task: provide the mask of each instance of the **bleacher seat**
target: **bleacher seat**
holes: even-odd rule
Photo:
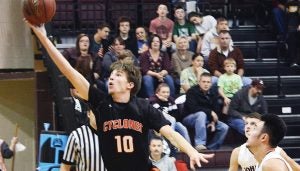
[[[73,2],[73,0],[56,0],[56,13],[53,19],[52,20],[52,26],[55,33],[58,34],[63,31],[64,32],[71,32],[75,31],[76,26],[75,23],[76,23],[75,18],[76,17],[75,14],[76,10],[75,9],[75,5]]]
[[[106,9],[105,5],[103,1],[95,0],[79,0],[78,3],[78,10],[77,8],[78,14],[79,30],[86,33],[94,33],[97,27],[100,23],[106,22]]]

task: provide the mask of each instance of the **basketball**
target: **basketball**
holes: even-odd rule
[[[24,0],[23,3],[23,14],[24,16],[31,24],[39,26],[40,25],[43,23],[47,23],[47,22],[51,21],[51,20],[55,14],[56,8],[56,4],[55,0]]]

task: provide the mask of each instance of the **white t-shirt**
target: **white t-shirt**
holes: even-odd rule
[[[242,170],[243,171],[255,171],[257,163],[256,158],[255,160],[254,156],[246,146],[246,143],[240,146],[240,148],[238,158],[238,164],[241,166]],[[274,152],[280,155],[280,151],[283,150],[279,147],[276,147]]]
[[[276,151],[275,151],[268,153],[263,159],[260,165],[257,164],[256,169],[257,167],[256,171],[262,171],[262,166],[267,160],[277,158],[275,159],[279,159],[283,161],[284,161],[284,162],[288,168],[289,171],[293,171],[291,167],[284,158],[282,158],[280,154],[276,153]]]

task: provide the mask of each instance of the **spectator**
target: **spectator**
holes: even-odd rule
[[[149,144],[150,155],[149,158],[154,166],[156,166],[159,170],[160,171],[176,171],[175,160],[171,158],[163,153],[163,139],[157,136],[156,137],[152,137]]]
[[[196,53],[200,53],[201,52],[202,42],[203,37],[205,33],[206,33],[210,30],[216,27],[217,23],[216,19],[213,16],[209,15],[204,16],[201,14],[196,12],[192,12],[188,14],[188,20],[195,25],[196,33],[198,37],[198,41],[197,46]]]
[[[75,166],[77,171],[104,171],[106,170],[103,162],[99,147],[99,139],[97,133],[96,135],[97,128],[95,116],[90,109],[88,112],[89,123],[86,125],[84,125],[71,132],[67,142],[62,160],[62,165],[61,163],[60,171],[70,171],[72,166]]]
[[[102,67],[103,65],[102,75],[105,81],[109,77],[110,71],[110,67],[112,63],[118,60],[122,60],[127,57],[132,59],[131,60],[136,64],[134,65],[138,65],[138,62],[136,58],[129,49],[125,49],[125,42],[121,37],[117,37],[113,39],[112,50],[106,53],[103,58]]]
[[[90,36],[91,44],[91,48],[90,46],[91,51],[93,54],[97,54],[96,56],[101,58],[103,58],[104,55],[108,50],[110,43],[108,40],[108,38],[110,31],[110,26],[107,24],[105,23],[103,23],[98,26],[97,31],[91,38]]]
[[[227,114],[228,112],[228,110],[231,99],[236,92],[240,89],[241,89],[243,84],[240,76],[234,73],[234,72],[236,69],[236,63],[234,59],[230,58],[226,58],[224,61],[224,65],[225,73],[221,75],[219,79],[218,80],[218,87],[219,95],[223,98],[224,102],[224,104],[222,112],[223,114]]]
[[[194,128],[195,132],[194,140],[195,148],[199,151],[207,149],[207,148],[213,150],[219,149],[223,142],[226,136],[228,130],[228,126],[222,122],[218,120],[218,116],[217,114],[219,110],[218,107],[219,106],[218,101],[218,97],[217,93],[211,90],[211,75],[208,73],[204,73],[200,76],[198,85],[193,86],[187,91],[186,96],[186,101],[184,105],[184,114],[185,116],[183,120],[183,124],[190,128]],[[210,131],[214,134],[212,139],[207,144],[207,133],[206,128],[210,128]]]
[[[275,25],[277,29],[277,33],[281,39],[285,40],[286,32],[286,8],[285,6],[288,0],[272,0],[273,6],[272,12],[273,14]]]
[[[205,34],[203,38],[201,49],[201,53],[206,61],[207,61],[211,51],[215,49],[219,44],[219,39],[218,37],[221,31],[228,31],[229,29],[228,25],[228,21],[224,18],[218,18],[216,27],[213,28],[207,32]],[[230,45],[234,45],[233,44],[231,39]]]
[[[189,51],[188,50],[188,46],[189,46],[187,37],[185,37],[181,36],[180,38],[179,36],[176,42],[176,48],[177,50],[172,55],[173,76],[175,84],[176,89],[176,93],[177,95],[180,88],[180,77],[182,70],[183,70],[188,67],[192,64],[192,57],[194,54],[193,52]]]
[[[290,62],[290,66],[294,68],[299,68],[300,60],[300,54],[299,52],[300,48],[299,43],[300,45],[300,22],[299,5],[297,1],[292,1],[294,2],[288,2],[287,4],[288,8],[287,17],[288,17],[287,24],[288,22],[287,34],[288,54],[288,61]]]
[[[189,143],[191,142],[187,128],[180,122],[178,122],[182,119],[178,109],[178,107],[175,103],[175,99],[174,98],[170,96],[170,89],[168,85],[164,83],[160,83],[157,88],[156,90],[156,94],[153,96],[149,98],[150,103],[154,106],[152,107],[159,109],[163,114],[166,119],[170,121],[171,125],[172,128],[183,136]]]
[[[143,88],[147,97],[154,95],[154,91],[159,82],[164,82],[168,84],[170,88],[171,96],[174,97],[175,93],[175,91],[174,82],[172,78],[169,74],[171,70],[171,63],[167,53],[161,52],[160,50],[162,45],[162,41],[158,35],[152,35],[149,40],[149,50],[145,52],[141,55],[140,62],[141,69],[143,77]]]
[[[253,80],[250,87],[244,87],[240,90],[232,97],[228,113],[229,116],[227,122],[228,120],[228,125],[238,131],[239,133],[244,135],[244,117],[249,114],[255,112],[262,114],[264,114],[268,113],[267,103],[266,102],[262,94],[264,86],[264,84],[262,80],[256,79],[254,80]]]
[[[137,27],[136,30],[136,36],[137,40],[138,52],[139,56],[138,57],[144,52],[148,50],[149,49],[148,42],[148,35],[144,27]]]
[[[242,77],[243,85],[245,86],[250,85],[252,80],[250,78],[242,76],[244,75],[244,60],[243,55],[239,48],[235,47],[234,48],[231,44],[232,40],[230,35],[228,31],[227,30],[223,30],[219,32],[218,42],[220,43],[218,47],[211,51],[209,57],[208,61],[208,65],[212,74],[216,77],[220,77],[224,72],[225,74],[224,64],[224,60],[227,58],[231,58],[235,60],[236,62],[236,69],[235,73]],[[217,79],[214,79],[213,82],[214,86],[217,83]]]
[[[100,78],[101,72],[101,61],[94,57],[94,54],[91,52],[90,47],[90,40],[87,34],[80,34],[77,36],[76,43],[76,47],[74,48],[70,48],[63,51],[63,55],[69,62],[72,66],[74,68],[80,72],[90,83],[91,84],[95,84],[95,80]]]
[[[197,42],[196,43],[197,38],[196,35],[195,28],[190,22],[186,21],[184,8],[180,6],[179,6],[175,8],[175,14],[174,14],[176,19],[173,30],[173,39],[176,43],[177,42],[179,37],[182,36],[183,36],[187,37],[189,45],[189,50],[193,52],[196,50]]]
[[[204,73],[209,73],[209,71],[203,68],[204,60],[202,56],[198,54],[194,54],[192,57],[192,66],[185,69],[181,72],[180,79],[181,89],[181,93],[185,93],[187,92],[189,88],[198,84],[198,80],[201,74]]]
[[[125,44],[125,48],[130,50],[135,56],[138,56],[138,50],[136,36],[130,34],[130,32],[131,22],[129,18],[123,16],[119,18],[118,23],[118,32],[116,36],[116,37],[120,37],[124,40]]]
[[[11,140],[10,145],[7,144],[4,140],[0,139],[0,171],[5,171],[7,170],[5,164],[4,159],[6,159],[10,158],[14,155],[15,147],[18,141],[18,137],[13,137]]]
[[[157,11],[158,17],[152,20],[151,19],[149,31],[153,34],[155,34],[159,35],[162,40],[162,45],[161,50],[165,52],[168,50],[168,52],[174,52],[175,50],[175,43],[172,42],[172,36],[174,24],[174,22],[168,18],[167,19],[168,10],[167,6],[163,4],[160,4],[158,7]]]

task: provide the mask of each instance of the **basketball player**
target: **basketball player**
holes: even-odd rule
[[[98,90],[89,84],[87,80],[69,64],[58,50],[53,45],[46,35],[45,27],[43,25],[40,27],[32,25],[25,20],[28,25],[36,35],[47,51],[51,58],[60,70],[68,79],[78,92],[77,95],[88,102],[95,115],[98,129],[97,131],[100,139],[100,148],[106,168],[110,171],[147,171],[151,169],[152,165],[148,158],[148,130],[153,129],[165,136],[169,141],[190,157],[190,165],[191,169],[195,169],[195,165],[201,166],[200,161],[207,162],[207,159],[213,157],[213,154],[205,154],[199,153],[181,136],[170,127],[168,122],[159,111],[151,106],[148,101],[136,97],[135,95],[139,89],[140,85],[141,77],[140,71],[131,63],[125,63],[121,61],[114,63],[111,67],[111,74],[108,81],[108,89],[109,95],[106,96],[104,92]]]
[[[87,115],[89,119],[89,125],[83,125],[75,130],[71,132],[66,145],[60,169],[60,171],[70,171],[72,166],[75,166],[77,171],[106,171],[100,152],[99,145],[99,141],[98,137],[96,133],[97,127],[94,114],[91,110],[88,110]]]
[[[256,158],[255,160],[254,156],[247,147],[246,145],[248,145],[245,143],[239,147],[235,148],[232,152],[230,162],[230,166],[229,171],[237,171],[239,170],[239,166],[241,167],[243,171],[255,171],[257,163]],[[245,135],[247,138],[249,137],[251,132],[255,129],[256,124],[260,121],[261,115],[257,113],[252,113],[248,115],[247,114],[245,121]],[[300,166],[292,159],[288,156],[283,149],[277,146],[274,151],[279,154],[290,164],[294,171],[300,171]]]
[[[256,166],[256,171],[292,171],[292,169],[286,160],[277,153],[276,154],[275,149],[283,138],[286,132],[287,128],[283,120],[278,116],[274,114],[266,114],[261,116],[261,121],[257,122],[255,128],[251,131],[247,141],[247,146],[254,156],[258,163]]]

